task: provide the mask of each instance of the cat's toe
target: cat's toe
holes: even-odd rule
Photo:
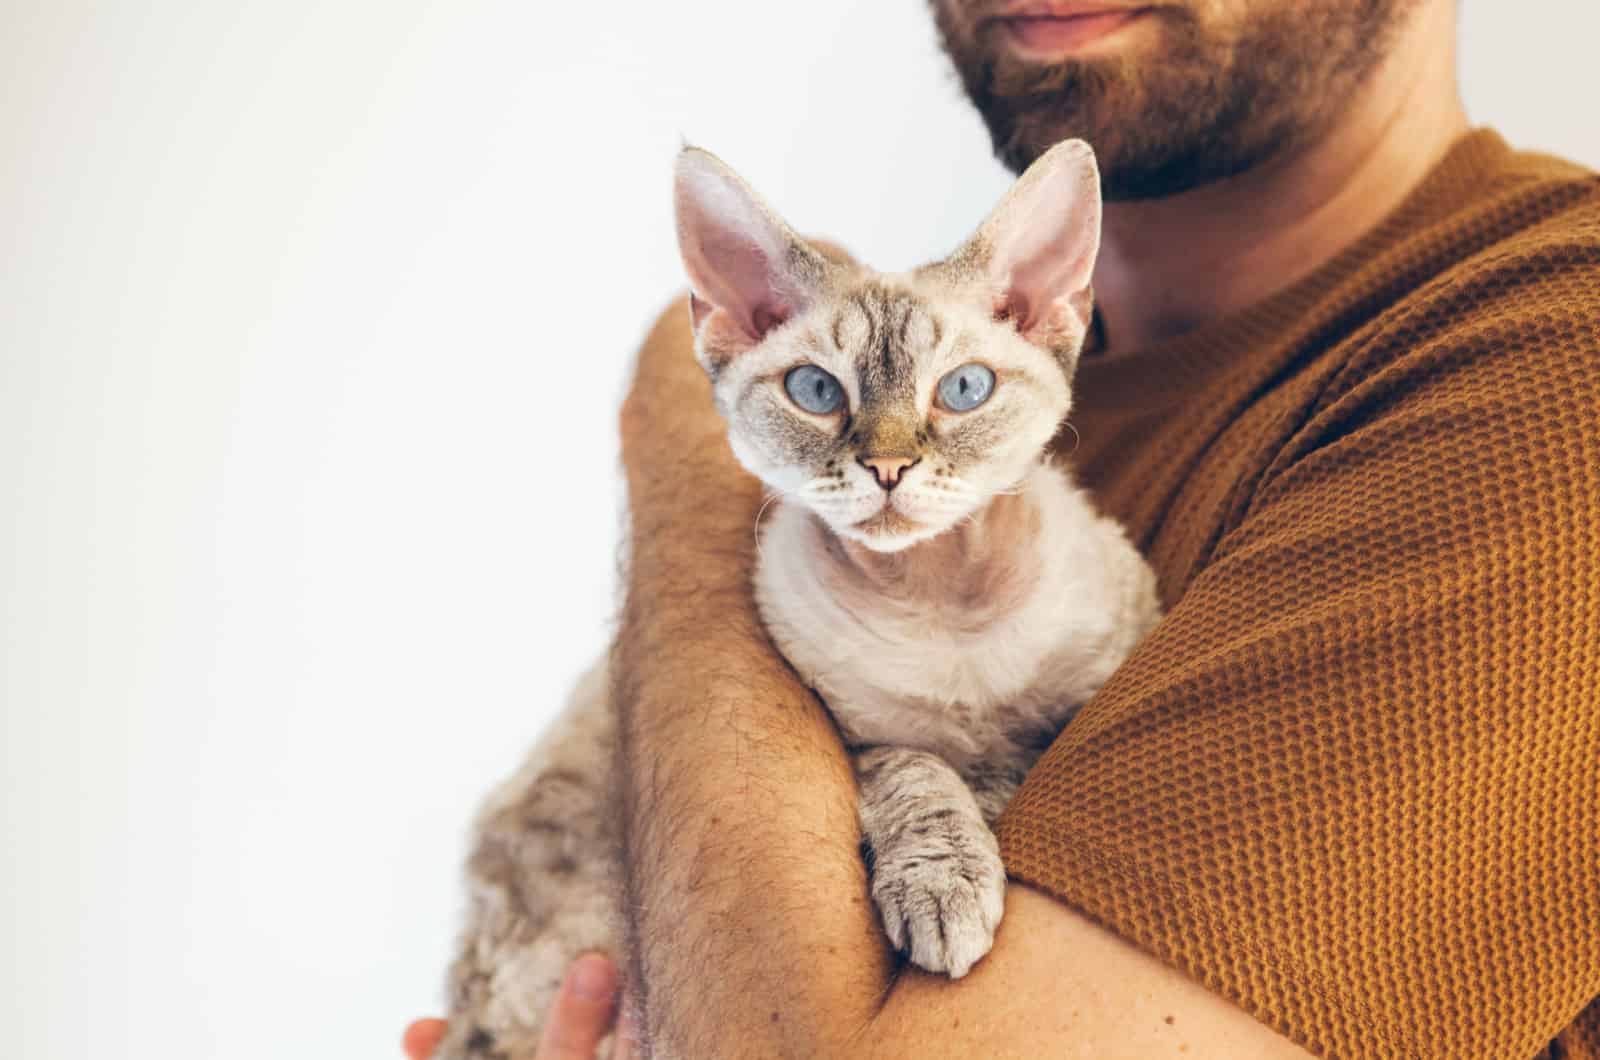
[[[1005,875],[997,854],[987,857],[966,857],[950,860],[912,860],[900,866],[880,866],[874,877],[873,893],[891,943],[921,969],[960,979],[990,950],[1003,910]]]

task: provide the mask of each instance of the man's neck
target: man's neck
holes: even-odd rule
[[[1469,126],[1456,88],[1453,26],[1437,22],[1454,18],[1449,4],[1429,4],[1332,129],[1315,143],[1236,176],[1165,199],[1107,203],[1095,289],[1107,351],[1137,350],[1185,333],[1247,307],[1305,277],[1365,233],[1402,202]]]

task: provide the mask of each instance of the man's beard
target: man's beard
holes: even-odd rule
[[[1099,157],[1106,198],[1116,200],[1164,197],[1239,173],[1317,136],[1384,58],[1416,0],[1260,0],[1230,25],[1208,25],[1185,7],[1157,7],[1142,17],[1156,24],[1135,28],[1155,31],[1156,45],[1131,55],[1047,63],[1024,60],[1007,47],[1000,26],[978,22],[1002,6],[994,0],[931,0],[944,46],[989,129],[997,158],[1018,173],[1057,141],[1077,136],[1090,142]]]

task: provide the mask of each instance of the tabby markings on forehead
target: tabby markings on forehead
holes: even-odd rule
[[[853,359],[859,376],[863,403],[890,393],[905,397],[915,389],[917,360],[938,346],[943,337],[943,328],[938,317],[916,293],[884,283],[868,282],[851,291],[836,314],[830,330],[836,346]]]
[[[865,344],[865,340],[872,330],[870,315],[865,305],[855,298],[845,300],[836,313],[829,329],[834,345],[839,351],[844,352]]]
[[[797,339],[797,344],[814,362],[821,356],[825,347],[821,338],[815,330],[810,329]]]

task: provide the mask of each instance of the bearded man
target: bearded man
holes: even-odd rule
[[[1096,146],[1107,196],[1093,339],[1079,366],[1074,467],[1103,508],[1123,521],[1156,570],[1168,616],[1036,765],[997,829],[1012,884],[994,950],[960,983],[898,967],[867,900],[849,764],[827,717],[762,636],[748,587],[759,486],[735,466],[692,353],[687,311],[674,306],[647,340],[622,421],[635,551],[617,663],[629,783],[629,869],[641,1041],[678,1057],[1531,1057],[1600,1057],[1600,304],[1600,180],[1577,165],[1513,151],[1491,130],[1469,131],[1456,86],[1455,0],[934,0],[940,35],[1003,160],[1016,171],[1067,136]],[[601,957],[579,960],[552,1017],[544,1057],[588,1056],[616,1010],[616,972]],[[419,1057],[439,1028],[424,1022],[410,1036]]]

